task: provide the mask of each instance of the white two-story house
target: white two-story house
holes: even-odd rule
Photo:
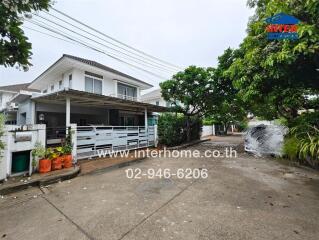
[[[92,151],[96,153],[97,149],[112,147],[112,149],[129,149],[136,148],[153,144],[148,138],[147,134],[151,132],[147,122],[153,112],[162,112],[168,110],[164,107],[147,103],[141,102],[141,91],[154,87],[150,84],[118,71],[97,62],[65,54],[32,82],[28,87],[40,91],[40,93],[28,94],[22,92],[17,94],[12,98],[11,102],[19,105],[17,113],[17,125],[38,124],[46,124],[47,132],[47,139],[59,139],[61,134],[60,128],[64,129],[72,124],[76,124],[79,138],[77,142],[78,146],[78,153],[88,152]]]
[[[44,123],[49,127],[67,126],[71,123],[75,123],[81,126],[94,125],[133,126],[145,125],[145,113],[150,113],[156,111],[165,111],[165,109],[155,105],[141,102],[141,90],[150,89],[152,85],[108,67],[97,62],[65,54],[30,84],[28,88],[37,89],[40,93],[29,96],[22,97],[23,93],[19,94],[11,101],[19,104],[19,109],[17,115],[17,125],[29,124]]]

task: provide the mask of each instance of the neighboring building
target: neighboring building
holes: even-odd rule
[[[172,106],[170,104],[170,103],[164,100],[161,95],[161,89],[158,89],[154,90],[141,96],[141,98],[142,102],[143,102],[159,106],[168,107]]]
[[[0,112],[4,114],[5,116],[5,124],[12,125],[16,124],[17,122],[17,118],[18,104],[11,102],[11,99],[19,93],[21,92],[25,92],[27,94],[32,94],[32,92],[39,92],[28,88],[29,84],[30,83],[22,83],[24,84],[19,84],[4,86],[0,86]]]

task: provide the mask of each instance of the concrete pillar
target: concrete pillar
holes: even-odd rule
[[[30,124],[34,125],[35,123],[36,125],[36,111],[35,102],[33,101],[31,101],[31,108],[30,115],[31,113],[30,118]]]
[[[145,113],[144,111],[145,119],[145,127],[146,131],[148,127],[148,123],[147,119],[148,121],[147,108],[145,108]]]
[[[73,163],[76,163],[77,161],[77,124],[72,124],[70,125],[71,127],[71,132],[72,136],[71,140],[72,146],[72,151]]]
[[[158,128],[157,124],[155,125],[154,126],[154,146],[157,147],[158,145]]]
[[[70,116],[71,112],[70,114],[71,106],[70,99],[68,96],[66,99],[66,126],[69,127],[71,123],[70,122]]]
[[[215,124],[213,124],[212,127],[212,135],[215,136],[216,134],[215,128]]]

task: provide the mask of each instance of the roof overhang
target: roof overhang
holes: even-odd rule
[[[70,98],[71,105],[76,105],[90,107],[103,107],[111,109],[117,109],[128,110],[139,111],[147,109],[147,111],[152,112],[168,112],[169,108],[164,107],[151,104],[134,101],[122,99],[115,97],[108,96],[102,95],[86,92],[70,89],[67,89],[53,93],[37,96],[32,97],[33,101],[42,103],[61,104],[65,104],[67,98]]]
[[[25,101],[35,94],[39,95],[38,94],[38,93],[31,92],[29,91],[21,90],[10,99],[10,102],[15,103],[21,103]]]

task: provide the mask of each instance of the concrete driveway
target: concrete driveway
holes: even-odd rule
[[[0,199],[0,239],[69,239],[137,239],[187,239],[191,240],[198,239],[300,239],[315,240],[319,239],[319,177],[316,172],[287,166],[270,159],[257,158],[241,153],[238,158],[226,159],[202,158],[164,158],[150,159],[123,168],[82,176],[72,180],[52,185],[43,191],[33,188]],[[159,178],[149,179],[145,176],[140,179],[128,179],[124,171],[130,168],[139,168],[145,172],[149,169],[169,168],[173,172],[180,168],[208,168],[208,179],[179,179],[175,176],[168,179]],[[206,142],[190,148],[202,150],[220,148],[216,142]],[[231,138],[220,139],[223,144],[231,142]]]

